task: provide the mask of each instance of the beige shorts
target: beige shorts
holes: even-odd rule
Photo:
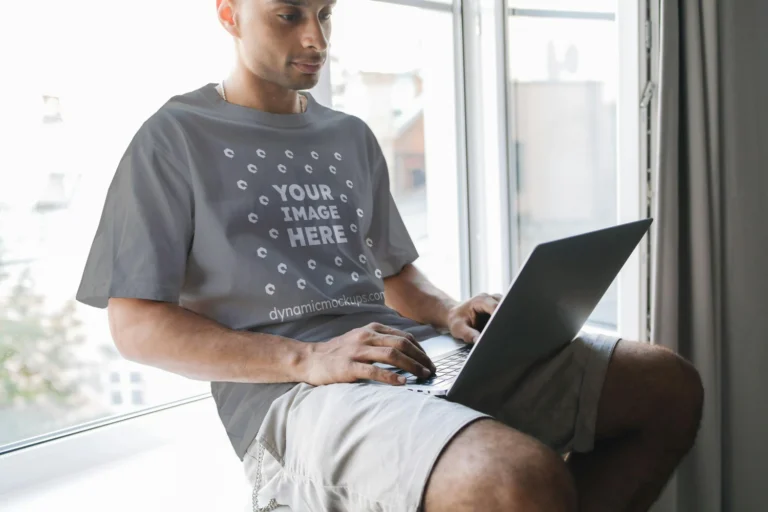
[[[279,505],[287,505],[293,512],[348,511],[361,512],[374,511],[409,512],[419,510],[429,475],[440,453],[455,434],[469,423],[487,415],[447,400],[413,392],[397,387],[359,383],[319,386],[300,384],[272,404],[257,436],[244,457],[245,472],[253,490],[253,511],[273,510]],[[561,453],[572,451],[587,452],[593,448],[598,403],[608,364],[618,338],[584,334],[563,350],[535,367],[494,416],[498,420],[538,439]]]

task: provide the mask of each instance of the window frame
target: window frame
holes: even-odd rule
[[[567,11],[509,8],[507,0],[495,0],[502,5],[504,14],[494,25],[497,45],[501,45],[497,66],[501,77],[497,85],[506,96],[506,80],[509,75],[506,40],[508,16],[518,12],[543,17],[561,17],[577,19],[615,19],[619,36],[619,98],[617,104],[617,223],[624,223],[650,216],[651,193],[648,184],[652,178],[649,145],[649,130],[640,103],[644,87],[649,78],[646,51],[646,12],[649,0],[626,2],[618,1],[616,14],[585,11]],[[612,330],[587,323],[585,331],[621,336],[629,339],[649,341],[650,272],[650,237],[646,237],[629,259],[618,277],[618,301],[617,330]],[[501,200],[506,214],[498,225],[482,228],[490,235],[506,237],[507,243],[504,253],[506,283],[515,275],[522,262],[518,261],[517,248],[516,196],[515,181],[509,179],[516,171],[513,164],[516,160],[515,149],[511,144],[506,144],[506,154],[500,160],[498,181],[509,194]],[[477,248],[471,261],[472,275],[477,278],[472,284],[473,294],[494,287],[494,283],[484,281],[481,267],[487,259],[486,249]],[[515,125],[508,102],[505,97],[501,131],[506,136],[501,141],[507,142],[513,138]],[[470,196],[469,218],[482,218],[483,198],[478,199],[478,193]],[[465,18],[465,24],[478,23],[480,0],[467,0],[466,4],[475,5],[473,12]],[[478,148],[470,146],[470,154],[477,154]],[[477,99],[468,98],[468,105],[476,104]],[[467,118],[473,119],[471,111]]]
[[[623,2],[618,2],[619,30],[636,30],[635,37],[626,39],[620,49],[620,66],[626,66],[627,79],[621,83],[623,97],[619,106],[631,119],[631,129],[619,134],[620,147],[628,155],[625,164],[637,165],[637,174],[635,182],[627,171],[625,185],[620,187],[619,213],[621,222],[627,222],[639,218],[653,217],[657,170],[656,153],[659,103],[654,93],[659,80],[659,0],[637,0],[637,5],[633,6]],[[631,257],[619,278],[619,329],[622,336],[638,341],[652,342],[652,322],[653,284],[655,269],[653,254],[654,248],[655,225],[652,226]]]

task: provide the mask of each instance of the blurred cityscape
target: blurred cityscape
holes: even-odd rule
[[[183,82],[170,80],[159,91],[139,86],[139,77],[120,85],[121,76],[102,80],[132,99],[124,103],[107,90],[81,90],[54,72],[0,98],[0,133],[14,133],[13,144],[0,149],[0,446],[76,424],[206,392],[209,385],[122,360],[112,344],[105,313],[72,302],[112,173],[129,139],[139,125],[166,97],[219,79],[225,67],[212,80],[200,80],[211,73],[190,73]],[[516,160],[513,171],[517,194],[518,251],[524,256],[539,242],[613,224],[616,218],[616,85],[604,77],[617,72],[616,61],[607,60],[605,69],[592,73],[583,69],[603,57],[594,50],[615,35],[610,21],[605,31],[583,45],[579,26],[570,34],[550,30],[525,42],[536,66],[514,61],[521,57],[512,51],[513,74],[508,83]],[[455,119],[452,69],[435,68],[426,55],[411,56],[414,62],[398,66],[375,58],[355,59],[348,56],[354,40],[341,38],[331,60],[333,107],[362,117],[375,132],[389,165],[392,192],[421,256],[417,264],[445,281],[447,291],[458,297],[457,248],[436,230],[444,215],[457,215],[457,199],[439,188],[456,181],[455,133],[436,122],[437,108],[446,110],[446,119]],[[595,313],[596,322],[615,327],[617,294],[614,287]],[[404,31],[405,47],[422,48],[422,35]],[[414,9],[401,6],[385,6],[394,13]],[[392,50],[384,45],[376,51],[383,56]],[[450,42],[440,40],[433,45],[450,47]],[[451,19],[446,15],[445,30],[450,31]]]

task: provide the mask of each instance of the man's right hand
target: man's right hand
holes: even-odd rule
[[[385,363],[407,371],[419,377],[428,377],[434,373],[435,367],[415,338],[409,333],[376,323],[372,323],[364,327],[358,328],[326,342],[310,344],[310,351],[306,366],[304,382],[317,386],[335,383],[350,383],[362,379],[372,380],[394,385],[402,385],[405,381],[393,372],[373,365],[373,363]]]

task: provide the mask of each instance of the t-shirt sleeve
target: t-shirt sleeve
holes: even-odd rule
[[[76,298],[82,303],[104,309],[110,297],[133,298],[178,303],[186,271],[187,258],[193,234],[193,199],[188,170],[172,157],[170,151],[159,146],[152,134],[142,128],[132,141],[121,160],[108,190],[100,220],[86,263]]]
[[[373,192],[374,196],[372,221],[366,237],[373,243],[371,249],[374,255],[379,269],[382,273],[382,278],[390,277],[399,273],[404,266],[418,259],[419,254],[409,234],[396,205],[390,190],[390,183],[388,166],[378,143],[371,133],[372,140],[371,145],[371,157],[373,161]]]

